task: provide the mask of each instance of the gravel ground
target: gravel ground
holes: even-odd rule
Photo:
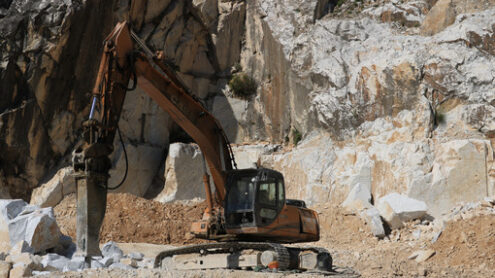
[[[437,233],[434,223],[419,221],[409,222],[403,228],[393,231],[385,240],[379,240],[371,235],[368,226],[356,215],[331,204],[323,204],[313,208],[320,213],[321,238],[319,242],[302,244],[327,248],[331,253],[338,272],[331,276],[340,277],[354,277],[358,274],[363,277],[495,277],[495,208],[491,205],[479,206],[472,209],[455,209],[436,242],[432,243],[432,237]],[[119,247],[127,254],[133,252],[141,252],[148,258],[154,258],[161,250],[192,243],[183,236],[173,237],[173,245],[167,244],[131,243],[140,239],[143,234],[139,233],[132,234],[129,230],[124,229],[120,235],[117,223],[126,223],[130,217],[125,207],[131,207],[128,202],[139,205],[140,209],[134,212],[133,217],[140,215],[152,215],[154,220],[139,220],[140,225],[148,225],[146,230],[151,232],[154,225],[161,225],[161,229],[148,234],[147,237],[165,243],[171,242],[168,237],[164,237],[159,233],[169,234],[174,231],[186,232],[187,222],[181,222],[180,227],[166,224],[179,218],[181,209],[186,209],[191,216],[199,213],[203,208],[194,205],[182,207],[167,206],[162,207],[154,202],[138,199],[131,201],[127,195],[115,195],[110,198],[121,198],[127,202],[113,200],[108,204],[121,204],[115,208],[126,213],[113,213],[114,217],[107,226],[116,228],[113,232],[107,234],[107,240],[119,241],[123,237],[130,241],[126,243],[119,243]],[[295,273],[291,272],[275,273],[236,270],[178,271],[169,272],[155,269],[139,269],[126,271],[117,269],[90,269],[80,272],[52,273],[43,277],[250,277],[323,277],[324,275],[316,273]],[[419,250],[432,250],[436,253],[428,260],[419,263],[409,258],[412,253]],[[174,212],[160,212],[169,207],[175,208]],[[160,217],[169,217],[159,223]]]

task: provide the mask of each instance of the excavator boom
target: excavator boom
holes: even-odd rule
[[[230,151],[228,148],[228,143],[220,125],[214,117],[196,100],[173,82],[169,79],[164,78],[164,75],[151,65],[147,57],[140,55],[136,59],[135,68],[138,78],[138,84],[161,108],[167,112],[170,116],[200,147],[209,166],[218,197],[218,202],[223,202],[226,193],[225,182],[225,172],[232,170],[232,165]],[[166,65],[160,65],[164,68]]]

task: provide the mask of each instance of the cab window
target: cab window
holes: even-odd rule
[[[261,183],[259,189],[259,201],[261,205],[276,206],[277,204],[276,184],[274,182],[270,182],[268,183]]]
[[[264,181],[259,184],[258,200],[260,208],[259,213],[261,223],[266,225],[272,222],[276,218],[277,214],[277,183],[274,181]]]
[[[244,211],[253,209],[252,205],[253,205],[255,185],[253,177],[242,177],[237,180],[231,187],[228,194],[228,207],[229,211]]]
[[[282,181],[278,181],[278,206],[279,210],[280,208],[281,210],[285,203],[285,197],[284,186]]]

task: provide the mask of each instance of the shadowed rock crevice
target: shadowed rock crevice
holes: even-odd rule
[[[336,6],[337,6],[338,0],[318,0],[317,3],[315,10],[314,17],[314,19],[315,21],[322,18],[323,17],[327,14],[330,13],[332,13]]]
[[[2,156],[4,181],[0,186],[9,188],[12,197],[21,197],[29,201],[30,190],[37,185],[49,168],[54,166],[59,158],[67,153],[75,140],[74,132],[80,126],[82,113],[87,105],[93,74],[99,61],[95,58],[100,49],[104,31],[110,27],[112,2],[87,1],[84,6],[77,2],[70,4],[60,1],[38,3],[34,1],[25,2],[13,1],[5,17],[0,20],[1,56],[8,61],[0,67],[0,73],[2,77],[2,90],[8,97],[2,99],[2,110],[19,107],[7,115],[2,115],[2,135],[0,139],[0,150],[10,155]],[[23,105],[28,98],[34,101]],[[77,24],[86,20],[88,24]],[[95,20],[87,20],[94,16]],[[17,9],[23,10],[22,14]]]
[[[9,8],[13,0],[0,0],[0,8],[7,9]]]

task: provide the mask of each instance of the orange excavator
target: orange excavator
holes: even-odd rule
[[[101,254],[99,248],[99,231],[105,214],[107,190],[116,189],[108,186],[109,171],[111,164],[109,157],[113,150],[114,137],[117,133],[122,142],[118,124],[126,92],[138,86],[148,95],[199,145],[204,157],[204,181],[207,206],[202,218],[192,224],[191,231],[197,238],[209,239],[217,242],[182,247],[162,252],[155,258],[155,267],[175,267],[179,269],[197,269],[223,267],[275,267],[281,269],[316,269],[328,271],[332,264],[331,256],[325,249],[311,247],[287,247],[281,243],[309,242],[319,240],[319,226],[316,212],[307,208],[303,201],[286,199],[283,175],[279,172],[263,168],[237,170],[232,150],[220,124],[187,89],[165,60],[161,52],[153,53],[131,29],[127,22],[120,22],[104,41],[104,50],[94,88],[89,117],[83,124],[83,143],[74,150],[72,159],[77,189],[77,252],[87,258]],[[212,194],[206,163],[212,178],[214,189]],[[132,78],[133,87],[128,88]]]

